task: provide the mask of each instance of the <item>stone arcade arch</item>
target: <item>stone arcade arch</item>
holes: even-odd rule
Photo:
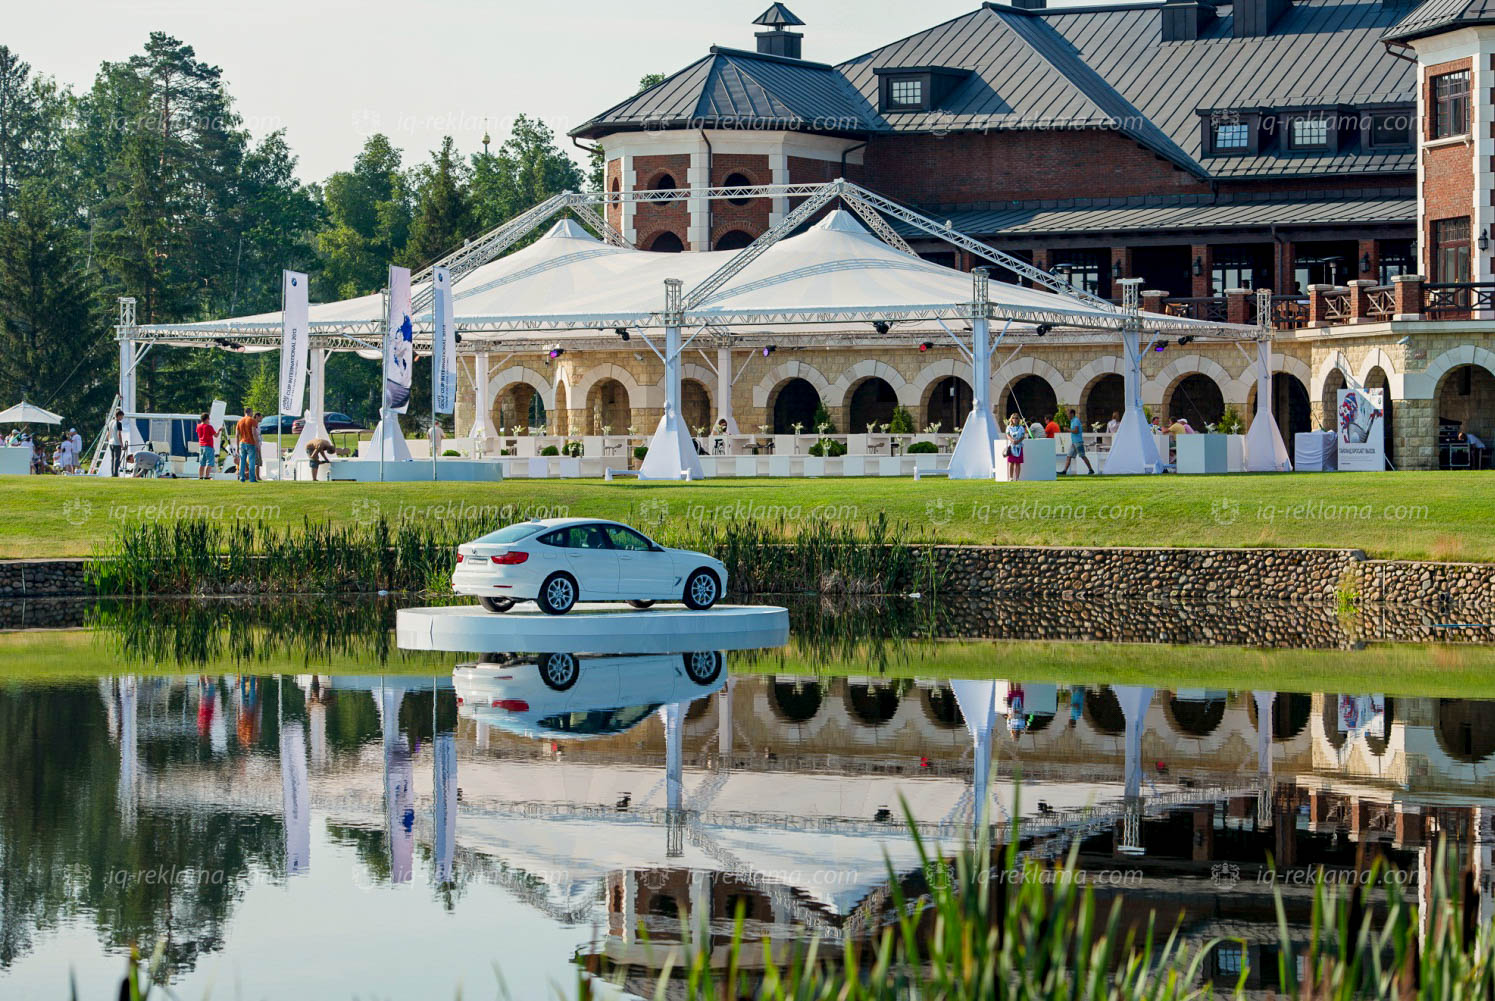
[[[1394,469],[1397,463],[1394,446],[1394,404],[1391,380],[1386,370],[1377,364],[1369,370],[1363,382],[1364,387],[1368,390],[1378,390],[1382,391],[1383,409],[1383,427],[1385,458]]]
[[[1182,374],[1165,390],[1162,419],[1171,422],[1183,417],[1194,430],[1203,432],[1207,425],[1218,424],[1224,413],[1225,397],[1221,385],[1212,377],[1200,372]]]
[[[922,409],[926,426],[938,424],[941,430],[948,432],[962,425],[970,415],[973,404],[973,391],[969,382],[958,375],[945,376],[930,384],[925,394]]]
[[[853,386],[844,399],[847,426],[841,430],[845,433],[863,433],[868,423],[885,424],[889,422],[898,403],[897,393],[889,382],[877,376],[871,376],[862,379]]]
[[[1438,424],[1457,425],[1460,431],[1474,434],[1488,445],[1495,441],[1495,376],[1489,368],[1477,363],[1456,365],[1444,373],[1436,383],[1434,417]]]
[[[516,426],[537,427],[548,423],[555,409],[553,390],[543,374],[521,366],[512,366],[489,376],[487,408],[494,427],[512,428]]]
[[[681,384],[681,414],[687,425],[692,431],[699,427],[710,428],[714,423],[709,389],[701,380],[694,378],[683,378]]]
[[[1017,413],[1025,423],[1046,423],[1056,412],[1059,400],[1054,386],[1042,376],[1034,374],[1018,376],[1003,392],[998,412],[999,421],[1005,422],[1008,416]]]
[[[773,434],[792,434],[797,423],[804,433],[814,433],[814,415],[823,400],[814,385],[806,379],[799,377],[791,377],[775,387],[772,393],[772,401],[769,411],[769,421]]]
[[[622,382],[615,378],[608,377],[594,381],[585,398],[585,417],[582,424],[587,434],[602,434],[604,427],[610,428],[613,433],[620,433],[632,423],[632,412],[629,390]]]

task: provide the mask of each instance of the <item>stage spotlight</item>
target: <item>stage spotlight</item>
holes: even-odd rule
[[[552,347],[548,353],[548,358],[551,360],[555,360],[564,354],[565,350],[560,347]]]
[[[920,352],[927,352],[934,346],[932,342],[925,341],[920,344],[918,348]]]
[[[1154,347],[1155,352],[1162,352],[1166,349],[1167,343],[1166,341],[1160,341]]]
[[[1177,338],[1177,343],[1180,347],[1185,346],[1192,342],[1195,339],[1193,335],[1184,335]]]
[[[875,331],[880,334],[887,334],[890,329],[890,324],[885,321],[875,321],[873,324]]]
[[[776,345],[767,345],[762,348],[762,355],[765,359],[777,349]]]
[[[1042,337],[1052,330],[1052,324],[1039,324],[1035,329],[1036,336]]]
[[[620,327],[615,328],[615,332],[623,342],[628,342],[630,339],[630,332],[625,328]]]
[[[463,336],[459,331],[454,334],[454,342],[457,344],[461,344],[463,341]]]

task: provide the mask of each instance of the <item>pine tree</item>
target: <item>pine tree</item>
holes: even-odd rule
[[[427,266],[461,245],[464,239],[471,235],[471,222],[461,163],[456,159],[452,137],[444,137],[441,149],[432,158],[432,163],[426,168],[417,195],[417,205],[403,257],[408,266],[415,268]]]
[[[84,270],[77,234],[65,221],[61,207],[39,179],[22,183],[12,200],[12,217],[0,223],[0,399],[23,399],[61,412],[78,423],[96,418],[108,402],[105,395],[112,381],[113,345],[94,285]]]

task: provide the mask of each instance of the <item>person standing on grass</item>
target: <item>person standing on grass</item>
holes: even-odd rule
[[[252,438],[254,445],[254,454],[255,462],[252,471],[252,482],[259,482],[260,472],[264,465],[263,450],[263,437],[261,425],[264,415],[256,410],[253,414]]]
[[[1009,443],[1007,454],[1007,461],[1009,465],[1009,478],[1013,480],[1020,480],[1023,459],[1022,444],[1028,433],[1021,421],[1015,413],[1009,416],[1008,426],[1006,430]]]
[[[257,423],[251,410],[241,417],[235,426],[235,436],[238,448],[238,481],[243,482],[256,482],[255,469],[257,462]]]
[[[1094,470],[1088,460],[1083,439],[1083,426],[1072,409],[1066,412],[1068,420],[1071,439],[1068,451],[1061,474],[1067,474],[1070,466],[1074,458],[1078,457],[1085,463],[1088,473],[1094,475]]]
[[[196,428],[196,435],[200,448],[198,478],[202,480],[211,480],[216,472],[216,453],[215,448],[217,432],[210,422],[210,414],[203,413]]]
[[[430,444],[430,453],[432,457],[437,457],[441,455],[443,450],[444,434],[443,430],[439,422],[433,421],[428,431],[428,437]]]
[[[106,431],[106,441],[110,452],[111,472],[111,477],[119,477],[125,440],[124,415],[123,409],[117,409],[113,417],[108,423]]]

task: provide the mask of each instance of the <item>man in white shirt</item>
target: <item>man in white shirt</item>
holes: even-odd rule
[[[84,446],[83,440],[75,428],[71,428],[68,435],[68,439],[71,443],[72,472],[77,472],[81,464],[81,457]]]

